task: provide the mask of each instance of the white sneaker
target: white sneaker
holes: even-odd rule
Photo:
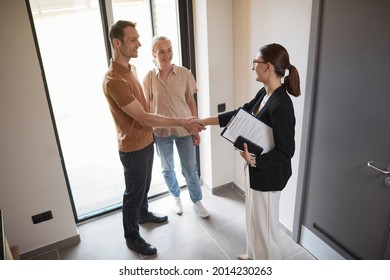
[[[206,208],[202,205],[201,201],[197,201],[199,202],[194,203],[194,208],[200,217],[205,218],[206,218],[210,215],[209,214]]]
[[[183,209],[180,196],[178,197],[174,197],[175,203],[174,209],[176,213],[176,214],[181,215],[182,215],[183,211]]]

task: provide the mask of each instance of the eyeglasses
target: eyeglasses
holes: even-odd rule
[[[258,63],[267,64],[268,62],[263,61],[259,61],[255,59],[253,61],[253,70]]]
[[[259,63],[267,64],[269,62],[260,61],[256,60],[255,58],[253,61],[253,65],[252,70],[255,70],[256,65]]]

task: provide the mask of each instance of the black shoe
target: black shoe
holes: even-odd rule
[[[131,241],[127,240],[126,243],[128,248],[137,252],[144,255],[152,255],[156,254],[157,250],[154,246],[146,242],[143,238],[140,237],[133,241]]]
[[[168,219],[168,217],[166,216],[162,216],[157,214],[151,213],[153,212],[148,212],[147,214],[139,218],[139,219],[138,223],[140,224],[149,223],[147,222],[156,223],[162,223],[167,221]]]

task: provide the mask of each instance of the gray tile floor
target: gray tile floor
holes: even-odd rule
[[[163,224],[144,224],[140,226],[141,234],[145,240],[157,247],[158,251],[155,256],[143,256],[128,249],[123,238],[122,215],[120,211],[78,225],[81,240],[79,244],[53,251],[34,258],[42,260],[131,260],[149,259],[160,260],[223,260],[236,259],[238,255],[245,252],[245,233],[244,198],[235,190],[231,188],[212,195],[208,190],[203,189],[203,202],[209,211],[210,217],[206,219],[200,218],[193,209],[187,190],[182,191],[182,199],[184,211],[182,216],[176,215],[172,208],[173,204],[170,195],[150,201],[150,211],[168,215],[168,222]],[[282,258],[292,260],[308,260],[315,259],[303,248],[292,240],[285,232],[281,231],[282,249]]]

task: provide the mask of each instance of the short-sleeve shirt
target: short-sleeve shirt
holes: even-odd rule
[[[146,111],[148,109],[141,85],[138,80],[135,67],[129,64],[127,68],[118,63],[111,61],[110,67],[104,76],[103,85],[103,90],[106,98],[109,104],[109,107],[115,123],[116,128],[119,151],[126,152],[131,152],[140,150],[153,143],[152,127],[142,125],[122,110],[123,107],[129,104],[136,99]]]
[[[174,118],[184,118],[191,117],[192,113],[187,103],[187,97],[197,92],[197,87],[195,79],[191,72],[185,67],[173,65],[173,69],[169,75],[166,83],[160,78],[160,74],[158,68],[149,71],[145,77],[143,82],[145,95],[148,97],[149,101],[150,112]],[[154,134],[161,137],[173,136],[186,136],[190,134],[182,127],[166,127],[164,128],[154,128]]]

